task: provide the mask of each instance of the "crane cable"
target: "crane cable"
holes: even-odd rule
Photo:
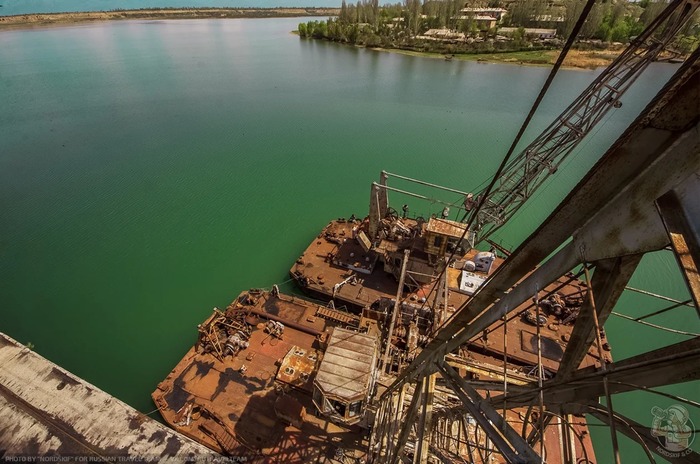
[[[498,179],[505,168],[521,138],[538,108],[564,61],[587,17],[595,3],[595,0],[588,0],[582,11],[553,67],[512,144],[484,193],[482,201],[478,203],[461,236],[458,243],[462,243],[471,227],[481,208],[485,202]],[[431,290],[425,300],[420,309],[421,311],[435,290],[447,268],[447,265],[435,280]],[[449,263],[453,260],[456,253],[457,246],[446,262]],[[457,313],[456,311],[451,317],[444,321],[441,327],[444,327]],[[432,332],[437,332],[436,328]]]

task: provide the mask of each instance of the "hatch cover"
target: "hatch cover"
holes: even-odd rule
[[[556,340],[545,336],[541,336],[542,356],[548,359],[556,361],[561,361],[564,353],[563,349]],[[521,333],[521,346],[523,350],[537,355],[537,335],[523,330]]]

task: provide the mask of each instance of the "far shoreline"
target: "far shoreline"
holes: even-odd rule
[[[138,20],[220,19],[265,18],[324,17],[339,16],[340,8],[310,7],[301,7],[295,8],[277,7],[275,8],[151,8],[131,10],[118,10],[87,12],[68,12],[27,14],[7,16],[0,16],[0,31],[77,25],[105,21]],[[490,53],[458,54],[451,55],[449,60],[507,64],[525,66],[552,66],[556,60],[560,50],[548,50]],[[590,51],[578,50],[571,50],[563,67],[571,69],[594,69],[606,66],[618,56],[621,50]],[[378,47],[368,47],[372,50],[432,59],[445,59],[445,54],[437,53]]]
[[[292,8],[280,7],[278,8],[163,8],[128,10],[118,10],[87,12],[72,12],[50,13],[27,14],[7,16],[0,16],[0,30],[24,29],[60,25],[71,25],[103,21],[136,20],[193,19],[217,19],[262,18],[320,17],[338,16],[340,8],[324,8],[306,7]]]
[[[554,65],[562,49],[553,49],[493,52],[489,53],[457,53],[447,55],[443,53],[418,51],[399,48],[373,47],[331,41],[324,39],[306,38],[302,40],[320,40],[336,44],[340,46],[362,48],[377,52],[390,53],[408,56],[438,60],[455,61],[467,61],[485,64],[502,64],[522,66],[549,67]],[[570,50],[562,67],[571,70],[588,71],[606,67],[616,59],[627,47],[623,46],[616,49],[594,50]],[[298,30],[293,30],[292,34],[298,35]]]

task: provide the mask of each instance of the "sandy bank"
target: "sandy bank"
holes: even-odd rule
[[[37,14],[6,16],[0,16],[0,29],[18,28],[97,21],[133,19],[190,19],[213,18],[261,18],[284,17],[313,16],[335,16],[339,14],[339,9],[333,8],[193,8],[174,8],[172,9],[156,9],[122,10],[99,12],[60,13],[44,14]]]
[[[555,63],[560,51],[556,50],[542,50],[538,51],[525,51],[515,52],[458,54],[450,55],[452,60],[473,61],[488,63],[499,63],[534,66],[550,66]],[[593,69],[607,66],[620,54],[623,49],[595,51],[591,50],[570,50],[564,62],[564,67],[578,69]],[[422,52],[398,49],[374,48],[374,50],[397,53],[406,55],[432,58],[444,60],[447,55],[440,53]]]

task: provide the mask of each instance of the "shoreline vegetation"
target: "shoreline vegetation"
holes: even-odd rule
[[[479,11],[479,16],[473,16],[468,10],[487,10],[487,8],[462,8],[461,0],[433,0],[423,15],[417,0],[407,0],[412,8],[407,9],[402,4],[379,6],[376,0],[365,0],[349,5],[343,0],[341,8],[305,7],[291,8],[149,8],[130,10],[115,9],[110,11],[42,13],[7,16],[0,16],[0,30],[67,25],[100,21],[123,20],[262,18],[291,17],[326,17],[328,20],[314,20],[300,24],[296,32],[301,38],[331,41],[346,45],[427,58],[538,66],[552,66],[556,60],[563,42],[560,38],[565,31],[550,29],[547,37],[534,35],[529,31],[548,31],[544,29],[526,29],[519,23],[526,23],[527,14],[520,13],[520,20],[514,10],[510,18],[506,9],[498,7],[491,10],[503,15],[483,21],[483,11]],[[564,63],[566,68],[590,69],[607,66],[625,49],[624,44],[610,39],[625,39],[649,20],[641,12],[633,22],[623,11],[617,11],[618,19],[601,15],[599,29],[590,29],[588,40],[582,40],[569,53]],[[696,27],[696,33],[692,36],[691,48],[696,47],[700,37],[700,28]],[[501,34],[501,23],[509,25],[510,32]],[[656,4],[646,3],[645,9],[657,11]],[[620,24],[626,25],[625,34],[619,35]],[[595,39],[596,35],[608,40]],[[526,24],[533,27],[541,24]],[[525,3],[532,0],[519,0]]]
[[[324,40],[371,50],[432,59],[466,61],[533,66],[551,66],[555,64],[561,50],[560,44],[511,50],[507,49],[493,49],[486,51],[477,49],[457,51],[453,48],[435,47],[434,42],[430,48],[423,47],[420,43],[400,46],[360,44],[334,40],[327,37],[315,37],[303,34],[297,29],[294,33],[307,40]],[[568,52],[562,66],[571,69],[593,69],[607,66],[613,61],[625,50],[626,45],[619,43],[593,47],[588,44],[579,44]]]
[[[337,16],[340,12],[339,8],[281,8],[163,8],[128,10],[118,10],[91,12],[69,12],[38,14],[29,14],[9,16],[0,16],[0,30],[16,28],[30,28],[36,26],[65,25],[80,23],[100,21],[144,19],[149,20],[172,19],[259,18],[294,17],[328,17]]]
[[[379,0],[359,0],[354,4],[342,0],[340,15],[325,21],[314,20],[299,24],[297,32],[300,37],[413,55],[458,60],[497,62],[532,65],[552,65],[579,18],[584,3],[579,0],[467,0],[405,0],[401,3],[379,5]],[[563,66],[578,68],[594,68],[606,66],[619,56],[629,43],[645,30],[668,5],[662,0],[617,0],[613,2],[596,3],[589,13]],[[663,60],[681,61],[700,45],[700,9],[685,24],[660,57]]]

